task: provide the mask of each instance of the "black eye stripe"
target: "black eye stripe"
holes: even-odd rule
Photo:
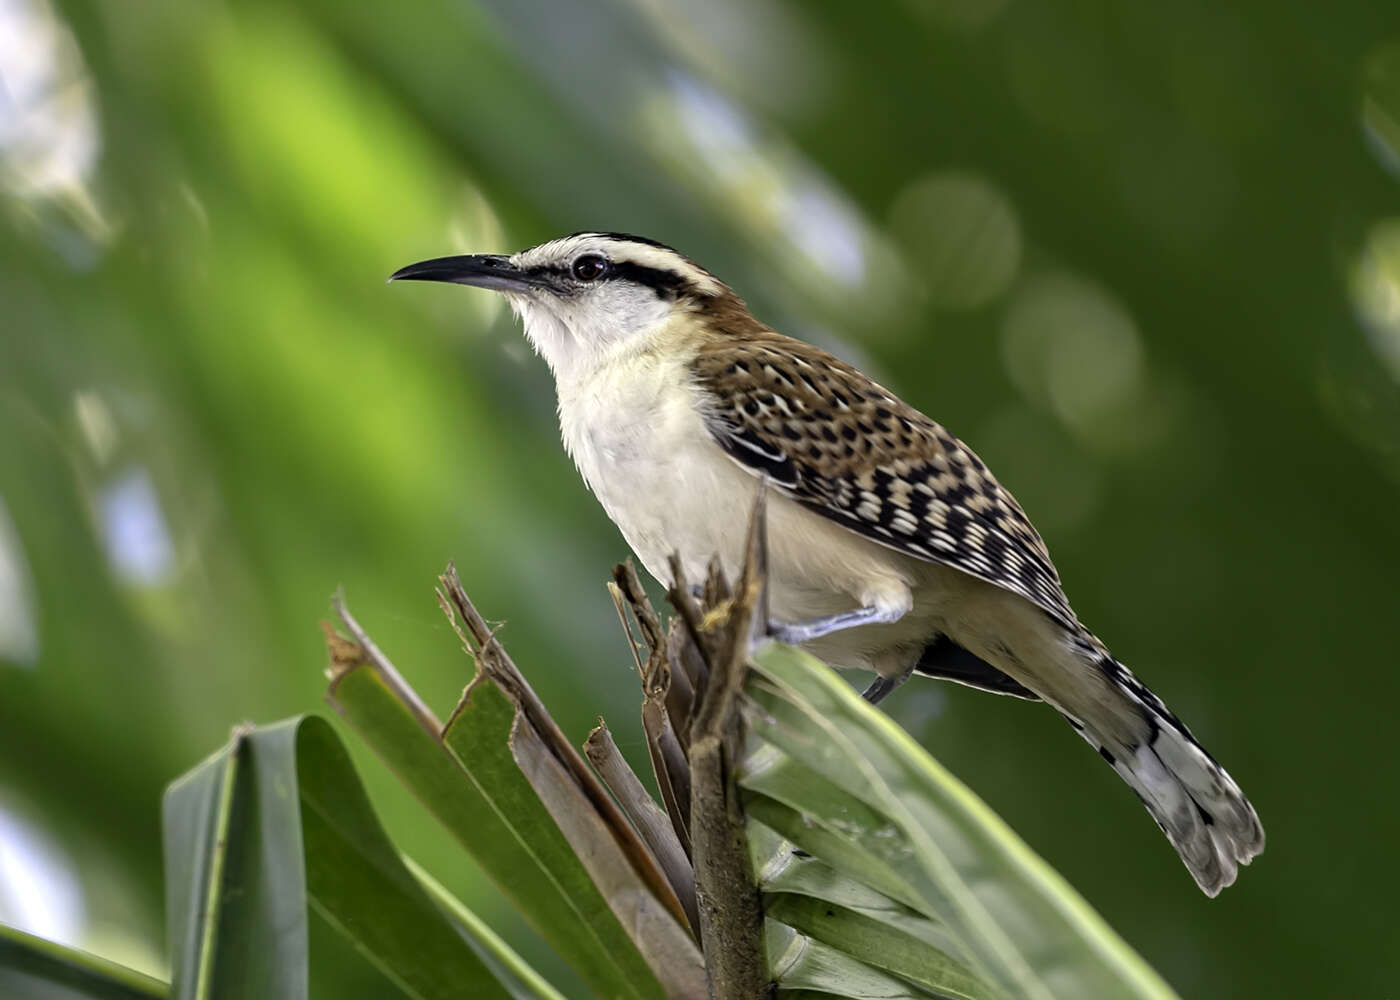
[[[652,268],[626,261],[616,261],[611,264],[604,280],[626,280],[651,288],[663,297],[674,299],[689,286],[690,282],[679,274],[665,269]]]
[[[660,296],[674,300],[691,287],[691,282],[686,278],[672,271],[662,268],[653,268],[627,261],[611,261],[605,272],[592,284],[616,280],[625,280],[650,288]],[[576,285],[579,280],[572,275],[573,262],[557,264],[538,265],[527,270],[530,276],[551,278]]]

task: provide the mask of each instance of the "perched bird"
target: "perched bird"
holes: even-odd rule
[[[715,554],[735,579],[759,476],[768,477],[769,599],[775,637],[803,646],[832,665],[875,672],[865,697],[877,701],[915,673],[1053,705],[1136,792],[1206,894],[1215,896],[1265,845],[1260,821],[1239,787],[1173,714],[1075,617],[1043,541],[1021,508],[974,453],[948,431],[857,370],[818,348],[776,333],[755,318],[732,290],[695,262],[661,243],[630,235],[586,231],[509,255],[450,256],[412,264],[391,277],[468,284],[502,292],[555,377],[563,443],[586,482],[651,575],[669,584],[668,555],[677,551],[687,578],[698,580]]]

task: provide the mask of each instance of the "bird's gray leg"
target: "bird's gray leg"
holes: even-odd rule
[[[868,606],[794,624],[769,623],[769,634],[778,641],[793,645],[798,645],[845,629],[872,624],[888,624],[899,620],[905,614],[906,608],[894,607]]]

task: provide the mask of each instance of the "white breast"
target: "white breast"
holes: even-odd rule
[[[593,371],[559,386],[559,411],[563,442],[586,482],[653,577],[668,580],[667,555],[680,550],[688,576],[697,579],[710,555],[718,551],[728,564],[742,546],[742,521],[736,528],[716,513],[740,504],[739,491],[752,487],[712,443],[695,409],[683,360],[647,354],[601,364]]]
[[[558,381],[562,441],[585,480],[650,574],[669,584],[668,554],[678,551],[688,582],[702,581],[711,558],[718,555],[729,579],[737,579],[758,479],[728,457],[712,439],[700,417],[686,353],[667,350],[629,352]],[[777,620],[803,621],[870,603],[908,608],[924,565],[880,546],[777,494],[769,495],[770,611]],[[916,613],[897,625],[862,629],[832,637],[835,648],[813,650],[843,666],[879,669],[892,644],[928,639],[933,631],[926,614]]]

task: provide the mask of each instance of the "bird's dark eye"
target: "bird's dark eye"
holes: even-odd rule
[[[602,276],[607,268],[607,261],[603,256],[589,254],[577,258],[572,265],[572,273],[575,278],[582,281],[592,281]]]

